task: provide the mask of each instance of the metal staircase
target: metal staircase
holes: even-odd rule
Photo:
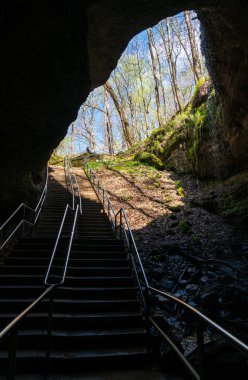
[[[4,265],[0,267],[0,331],[0,373],[9,380],[19,373],[46,374],[55,371],[70,375],[76,371],[83,375],[88,368],[101,370],[119,368],[149,368],[151,364],[151,357],[148,344],[149,336],[148,332],[152,326],[172,348],[194,379],[204,379],[206,374],[204,359],[204,330],[207,325],[247,356],[248,349],[246,345],[194,308],[173,296],[153,288],[149,285],[124,209],[115,212],[107,193],[94,172],[90,170],[85,161],[85,169],[88,179],[83,172],[76,177],[72,170],[71,163],[67,158],[64,167],[51,168],[42,195],[38,212],[33,212],[35,221],[29,222],[31,227],[31,236],[24,236],[24,230],[5,256]],[[197,336],[199,356],[199,361],[197,369],[186,359],[159,324],[149,307],[151,294],[158,294],[161,298],[172,301],[189,312],[197,323]],[[23,218],[18,227],[14,226],[2,244],[2,248],[6,248],[10,241],[25,223]]]
[[[15,368],[18,373],[31,371],[35,368],[37,372],[58,370],[70,373],[75,370],[84,371],[90,367],[110,368],[133,367],[149,360],[146,332],[136,288],[123,242],[115,238],[114,234],[105,212],[90,184],[86,195],[81,197],[82,216],[79,211],[79,197],[68,192],[68,187],[73,189],[71,182],[72,175],[66,175],[67,183],[61,167],[49,174],[48,190],[39,221],[32,237],[21,237],[4,260],[4,264],[0,269],[0,328],[4,327],[24,309],[32,304],[33,300],[44,292],[44,279],[47,286],[44,296],[32,307],[25,318],[21,317],[9,334],[2,332],[0,355],[0,368],[12,379],[15,375]],[[66,210],[73,209],[67,218],[65,207],[67,203]],[[73,236],[70,249],[68,251],[68,241]],[[6,350],[9,345],[11,350]]]

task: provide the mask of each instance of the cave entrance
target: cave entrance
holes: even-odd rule
[[[162,21],[153,27],[146,30],[137,35],[131,40],[107,82],[93,91],[79,109],[77,119],[69,126],[67,135],[56,150],[55,154],[80,154],[87,150],[92,152],[112,155],[141,143],[144,139],[149,137],[157,128],[171,128],[166,127],[173,116],[184,110],[198,87],[206,80],[208,74],[200,46],[200,23],[194,11],[185,11]]]

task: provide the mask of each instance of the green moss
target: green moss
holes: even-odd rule
[[[148,152],[140,152],[135,155],[135,160],[139,161],[140,162],[154,167],[159,170],[161,170],[165,167],[164,166],[160,158],[158,158],[155,154]]]
[[[202,86],[206,81],[206,78],[205,77],[201,77],[197,83],[194,91],[193,98],[197,95],[199,91]]]

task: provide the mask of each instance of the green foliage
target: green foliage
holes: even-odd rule
[[[140,152],[135,155],[135,160],[140,162],[154,167],[159,170],[161,170],[165,167],[164,166],[160,158],[158,158],[155,154],[148,152]]]
[[[62,164],[65,157],[61,155],[56,154],[56,152],[54,152],[51,156],[48,162],[49,165],[53,165],[57,163],[60,164],[58,163]]]
[[[106,164],[106,163],[101,160],[92,160],[88,162],[89,169],[90,168],[94,170],[97,170],[107,165]]]
[[[180,187],[177,187],[177,194],[182,197],[185,197],[186,195],[186,191],[185,190],[182,186],[178,186]]]
[[[134,168],[140,166],[140,162],[133,160],[124,159],[122,160],[110,161],[106,162],[106,166],[108,169],[120,171],[124,170],[130,172],[132,172]]]
[[[132,195],[123,193],[123,194],[120,195],[120,200],[124,202],[127,202],[133,199],[133,196]]]
[[[190,229],[190,226],[188,222],[182,219],[181,221],[180,219],[178,226],[179,230],[183,233],[189,233]]]

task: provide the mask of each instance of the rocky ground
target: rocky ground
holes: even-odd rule
[[[172,293],[196,307],[200,309],[212,318],[247,342],[247,313],[248,234],[227,223],[224,218],[206,210],[204,206],[210,194],[216,199],[217,194],[227,190],[227,185],[201,182],[188,175],[178,176],[168,171],[159,171],[143,165],[124,165],[111,163],[106,166],[100,166],[95,170],[108,192],[116,211],[123,205],[130,222],[150,283],[156,287]],[[163,312],[167,324],[171,330],[175,330],[179,341],[185,352],[192,352],[196,342],[195,329],[185,329],[185,320],[182,311],[175,309],[174,305],[166,305],[158,298],[153,306],[156,311]],[[206,343],[211,344],[215,337],[208,332],[205,337]]]

